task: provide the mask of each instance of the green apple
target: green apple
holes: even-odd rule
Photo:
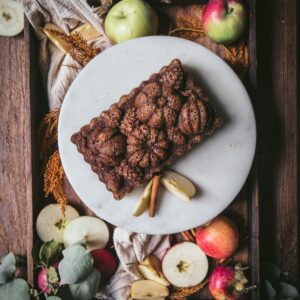
[[[245,32],[247,28],[248,20],[248,12],[243,0],[210,0],[203,10],[202,21],[203,28],[206,34],[214,41],[218,43],[232,43],[240,39]]]
[[[112,7],[107,16],[105,20],[105,29],[106,33],[110,40],[114,43],[118,43],[135,38],[145,36],[151,35],[155,35],[157,31],[158,25],[158,20],[157,15],[153,8],[148,4],[141,0],[123,0],[118,3]]]

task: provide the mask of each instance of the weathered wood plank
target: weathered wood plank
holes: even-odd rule
[[[297,45],[297,21],[298,0],[280,1],[265,0],[257,2],[258,22],[258,87],[259,93],[258,112],[259,116],[258,123],[259,130],[258,149],[258,155],[261,201],[261,255],[263,260],[278,262],[282,270],[289,272],[290,280],[297,281],[299,277],[299,241],[299,226],[298,183],[298,136],[297,73],[297,60],[299,56]]]
[[[1,170],[0,183],[0,255],[11,251],[17,254],[25,256],[28,254],[28,243],[32,243],[32,171],[31,126],[31,113],[29,80],[30,70],[28,56],[29,58],[29,48],[25,38],[27,32],[26,31],[14,38],[0,37],[0,74],[1,78],[0,101],[0,166]]]

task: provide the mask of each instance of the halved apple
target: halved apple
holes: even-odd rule
[[[21,32],[24,28],[24,10],[22,5],[23,4],[16,1],[2,0],[0,2],[0,36],[15,36]]]
[[[161,266],[161,262],[157,257],[153,255],[149,255],[138,265],[138,269],[145,279],[152,280],[157,282],[166,286],[169,286],[170,284],[163,274]]]
[[[154,281],[148,280],[139,280],[134,282],[133,282],[131,286],[131,296],[133,299],[144,300],[153,300],[167,297],[169,295],[169,291],[167,287]]]
[[[104,248],[107,244],[109,239],[109,231],[107,226],[105,222],[98,218],[89,216],[82,216],[70,222],[67,227],[64,233],[64,237],[63,239],[65,247],[68,247],[72,245],[81,243],[86,246],[87,250],[91,251],[95,249],[100,249]]]
[[[177,197],[185,201],[190,201],[193,196],[195,195],[196,191],[196,190],[192,182],[183,176],[177,173],[170,171],[164,171],[161,177],[161,183],[166,189]]]
[[[146,210],[148,208],[151,194],[151,190],[153,181],[152,179],[146,186],[134,209],[132,215],[136,217],[137,217],[144,213]]]
[[[41,210],[37,218],[36,225],[37,234],[41,240],[45,242],[48,241],[53,240],[58,243],[63,243],[63,237],[66,226],[74,219],[78,218],[79,214],[76,209],[69,205],[66,206],[65,210],[65,214],[63,215],[60,208],[58,204],[49,204]]]
[[[185,242],[178,244],[169,249],[163,259],[162,265],[162,269],[164,274],[169,282],[174,285],[178,287],[191,287],[196,285],[202,282],[205,278],[208,272],[208,261],[207,257],[203,251],[194,243],[188,242]]]

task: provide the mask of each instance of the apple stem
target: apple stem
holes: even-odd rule
[[[250,269],[250,266],[245,267],[239,269],[242,271],[244,271]]]
[[[241,293],[245,294],[257,288],[257,285],[253,285],[251,286],[250,286],[244,289]]]

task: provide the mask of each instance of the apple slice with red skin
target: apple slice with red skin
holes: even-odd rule
[[[217,217],[213,220],[205,225],[204,225],[196,229],[196,242],[199,247],[209,256],[218,259],[225,259],[233,255],[237,248],[239,243],[239,235],[238,230],[234,223],[228,218],[222,215]]]
[[[91,255],[93,256],[95,269],[96,268],[104,277],[108,277],[112,275],[115,271],[118,265],[117,259],[115,257],[109,250],[105,249],[96,249],[91,251]]]
[[[202,282],[205,278],[208,272],[208,260],[205,254],[196,244],[189,242],[184,242],[175,245],[169,249],[164,257],[162,262],[162,266],[163,272],[168,281],[172,284],[178,287],[191,287],[196,285]]]
[[[169,295],[169,291],[167,287],[154,281],[150,280],[137,280],[139,281],[134,281],[131,286],[131,297],[132,299],[141,300],[153,300],[167,297]]]
[[[161,262],[157,257],[153,255],[148,255],[142,262],[138,264],[138,269],[145,279],[152,280],[157,282],[166,286],[169,286],[170,284],[163,274],[162,269]]]

